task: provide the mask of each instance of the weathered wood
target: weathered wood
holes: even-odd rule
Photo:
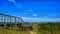
[[[6,16],[4,14],[4,27],[6,27]]]
[[[9,20],[9,19],[6,19],[8,17],[10,18],[10,21],[9,24],[12,24],[12,21],[14,21],[15,24],[17,24],[16,20],[17,21],[17,19],[16,18],[18,18],[18,21],[20,23],[24,21],[22,19],[21,17],[15,17],[15,16],[11,16],[6,14],[2,14],[2,13],[0,13],[0,16],[3,16],[3,18],[0,18],[0,20],[3,20],[4,21],[4,26],[6,26],[6,24],[7,23],[6,20]],[[14,20],[12,19],[15,18]],[[12,17],[14,17],[12,18]],[[19,20],[20,19],[20,20]],[[15,20],[15,21],[14,21]]]
[[[18,27],[23,29],[24,30],[28,28],[32,28],[32,25],[29,23],[24,23],[23,19],[20,17],[11,16],[9,15],[0,13],[1,16],[2,14],[3,18],[0,19],[1,20],[5,21],[3,22],[0,22],[0,25],[4,25],[5,28],[7,24],[11,26],[14,25],[15,25],[16,29]],[[9,19],[11,21],[8,22]],[[7,17],[8,19],[6,19]],[[8,18],[8,17],[9,17],[10,18]],[[13,20],[13,18],[14,18],[14,19]],[[7,23],[6,21],[7,20]],[[13,21],[14,21],[14,22],[13,23]]]

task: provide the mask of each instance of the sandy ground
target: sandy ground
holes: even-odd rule
[[[32,31],[30,31],[30,34],[36,34],[36,32]]]

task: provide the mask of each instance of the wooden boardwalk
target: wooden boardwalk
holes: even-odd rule
[[[14,25],[20,28],[21,26],[22,29],[31,28],[32,28],[32,25],[29,23],[24,23],[23,19],[20,17],[13,16],[5,14],[0,13],[0,26],[2,26],[6,27],[8,25],[12,26],[13,25]]]

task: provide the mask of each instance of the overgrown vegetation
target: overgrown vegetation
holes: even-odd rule
[[[34,28],[33,31],[37,33],[35,34],[45,34],[43,33],[50,34],[55,33],[56,34],[60,34],[60,23],[59,22],[53,23],[44,23],[38,22],[40,23],[32,23],[34,24]],[[16,31],[18,30],[11,30],[5,29],[0,27],[0,34],[30,34],[30,32],[31,30],[22,31],[20,30]]]
[[[60,34],[60,23],[56,22],[57,23],[35,23],[37,32],[40,33],[45,33],[45,32],[49,34],[53,33]]]

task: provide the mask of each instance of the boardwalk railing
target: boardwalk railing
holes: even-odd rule
[[[6,24],[12,24],[12,23],[16,24],[23,23],[24,22],[22,18],[21,17],[17,17],[5,14],[0,13],[0,26],[1,24],[5,26],[3,27],[6,27]]]

